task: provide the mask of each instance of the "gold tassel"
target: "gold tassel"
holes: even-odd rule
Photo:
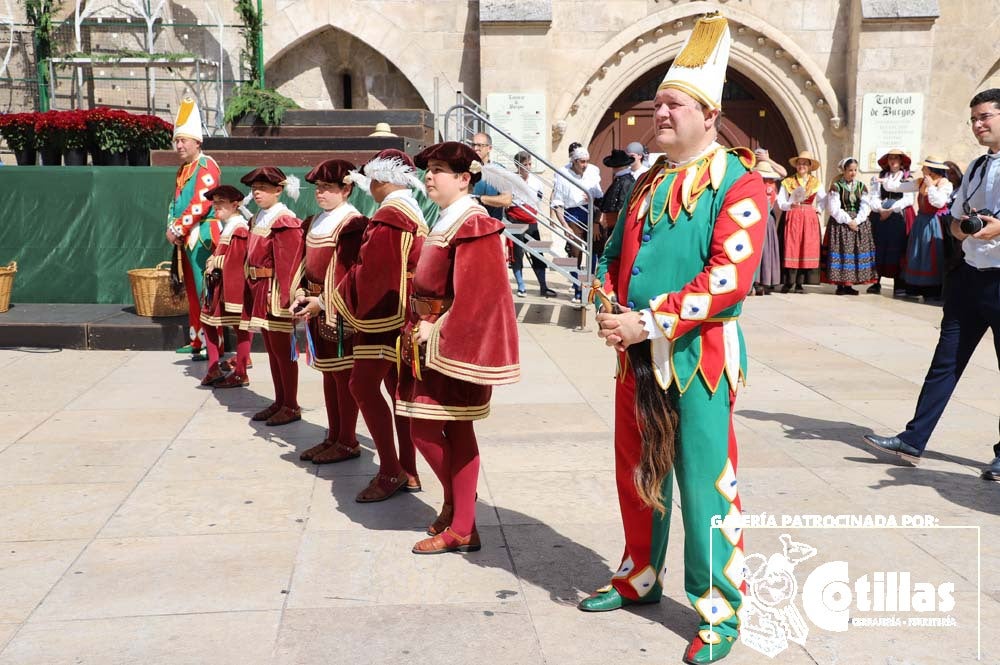
[[[681,67],[694,68],[703,66],[711,56],[728,25],[727,20],[717,13],[704,16],[698,20],[689,39],[681,52],[677,57],[674,64]]]

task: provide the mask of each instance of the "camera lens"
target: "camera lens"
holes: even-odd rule
[[[979,232],[983,227],[983,220],[975,213],[971,213],[967,219],[961,221],[960,226],[962,232],[967,235],[972,235]]]

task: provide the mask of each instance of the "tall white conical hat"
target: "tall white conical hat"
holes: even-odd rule
[[[714,109],[721,109],[722,94],[732,39],[727,21],[720,13],[710,13],[698,19],[684,46],[672,64],[658,90],[670,88],[684,92],[708,107]]]
[[[198,106],[195,100],[191,98],[186,98],[180,103],[174,123],[173,139],[180,137],[188,138],[203,142],[201,115]]]

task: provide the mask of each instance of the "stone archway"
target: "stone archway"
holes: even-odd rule
[[[432,109],[434,101],[434,80],[440,74],[427,59],[413,56],[421,50],[419,34],[405,31],[378,12],[354,11],[336,11],[328,0],[303,0],[270,15],[265,28],[265,72],[269,71],[273,64],[281,60],[286,54],[331,28],[335,28],[361,42],[379,54],[400,73],[419,95],[423,108]],[[301,32],[302,26],[316,26],[305,33]]]
[[[427,108],[416,88],[402,72],[383,55],[364,42],[337,28],[328,27],[314,32],[296,43],[294,49],[272,59],[266,68],[266,79],[269,85],[307,109],[418,109]]]
[[[843,112],[834,90],[821,70],[802,49],[760,18],[734,8],[727,8],[725,13],[730,23],[733,39],[729,66],[755,83],[775,103],[800,149],[810,149],[825,157],[825,162],[836,161],[845,139]],[[573,140],[586,141],[593,135],[607,109],[631,84],[653,68],[672,59],[679,52],[697,17],[719,7],[706,2],[695,2],[656,13],[623,31],[598,51],[589,70],[583,66],[576,84],[554,103],[553,152],[558,155]]]

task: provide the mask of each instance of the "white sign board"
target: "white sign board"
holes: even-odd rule
[[[878,158],[892,148],[902,149],[915,161],[920,155],[922,136],[924,97],[922,93],[866,93],[863,98],[861,121],[861,132],[859,161],[863,171],[880,171],[877,163]]]
[[[487,109],[491,121],[536,154],[547,158],[549,152],[547,147],[548,139],[546,115],[546,95],[542,93],[492,93],[487,96]],[[497,134],[491,136],[494,146],[493,159],[508,168],[513,168],[513,157],[521,148]]]

